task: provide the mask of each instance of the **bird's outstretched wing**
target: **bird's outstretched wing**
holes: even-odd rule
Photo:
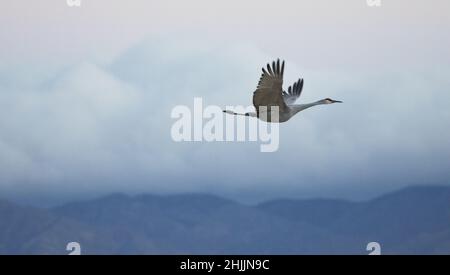
[[[257,88],[253,95],[253,104],[259,115],[259,107],[266,106],[267,110],[270,111],[270,106],[278,106],[280,112],[286,111],[287,107],[282,95],[283,91],[282,89],[284,69],[284,60],[280,66],[280,62],[279,58],[276,62],[274,61],[271,66],[267,63],[267,70],[263,68],[262,70],[263,72],[258,84]]]
[[[288,91],[283,91],[282,95],[286,104],[286,105],[290,105],[294,104],[296,100],[300,97],[302,91],[304,80],[302,79],[300,79],[291,86],[289,86]]]

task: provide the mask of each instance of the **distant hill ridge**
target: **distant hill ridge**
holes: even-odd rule
[[[364,202],[353,202],[331,199],[311,199],[305,200],[279,199],[252,206],[245,205],[215,196],[202,194],[193,194],[160,196],[147,194],[134,196],[116,194],[92,200],[74,202],[50,209],[40,209],[23,206],[0,200],[0,254],[67,254],[65,247],[68,242],[75,241],[80,242],[83,254],[368,254],[365,249],[368,242],[375,241],[380,242],[383,254],[450,254],[450,186],[413,186]]]

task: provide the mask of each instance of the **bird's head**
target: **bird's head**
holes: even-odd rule
[[[320,101],[322,102],[320,103],[325,104],[340,103],[344,103],[341,101],[335,100],[328,98],[326,98]]]

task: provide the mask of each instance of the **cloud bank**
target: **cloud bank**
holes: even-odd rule
[[[223,105],[249,105],[263,65],[277,56],[271,56],[252,45],[235,43],[231,46],[213,42],[156,38],[149,39],[126,50],[109,63],[81,62],[69,66],[54,68],[23,66],[2,69],[0,80],[0,188],[4,193],[29,194],[48,192],[71,194],[82,193],[139,192],[211,192],[246,200],[254,200],[279,196],[330,196],[357,197],[362,194],[413,184],[446,184],[450,172],[447,168],[450,161],[450,112],[448,108],[450,81],[443,70],[422,70],[367,72],[357,70],[335,71],[306,69],[287,59],[285,87],[299,77],[305,77],[305,87],[299,102],[305,103],[328,97],[345,101],[342,105],[320,106],[305,111],[280,127],[280,148],[276,153],[265,154],[260,152],[258,143],[175,143],[169,135],[174,120],[170,118],[171,109],[177,105],[192,106],[194,97],[202,97],[204,104]]]

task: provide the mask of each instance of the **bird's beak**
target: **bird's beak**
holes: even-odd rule
[[[334,100],[331,101],[334,103],[344,103],[342,101]]]

